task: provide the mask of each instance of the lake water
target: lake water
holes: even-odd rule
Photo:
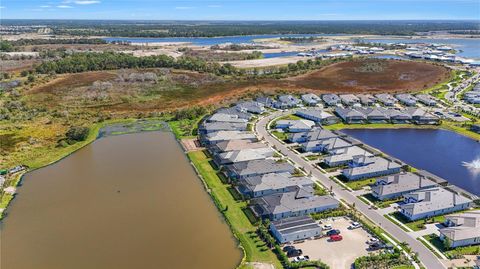
[[[382,43],[431,43],[446,44],[452,47],[457,50],[462,50],[457,55],[468,58],[476,59],[480,60],[480,38],[463,38],[441,39],[431,39],[427,38],[409,39],[383,38],[385,39],[365,39],[369,42]]]
[[[241,258],[241,253],[228,227],[216,209],[181,149],[170,132],[151,132],[102,138],[55,164],[27,174],[17,196],[9,208],[1,228],[1,269],[60,269],[111,268],[120,269],[143,268],[216,269],[235,268]]]
[[[476,195],[480,195],[480,169],[469,168],[463,165],[464,163],[470,163],[480,158],[480,143],[474,140],[455,133],[450,131],[430,129],[345,129],[343,132],[368,144],[388,154],[405,162],[414,167],[428,171],[447,180],[451,184],[456,185]]]
[[[188,42],[196,45],[203,46],[210,46],[219,44],[230,43],[234,44],[253,43],[255,39],[277,38],[282,37],[300,37],[323,36],[338,36],[340,35],[326,34],[291,34],[289,35],[254,35],[238,36],[216,37],[198,37],[194,38],[184,37],[177,37],[155,38],[127,38],[117,37],[103,38],[106,42],[121,41],[125,41],[139,43],[168,42]]]

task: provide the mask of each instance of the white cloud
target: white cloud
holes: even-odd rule
[[[49,5],[44,5],[40,6],[40,8],[48,8],[52,6]]]
[[[59,8],[74,8],[72,6],[66,5],[59,5],[55,7]]]
[[[206,7],[213,8],[219,8],[223,6],[219,5],[209,5]]]
[[[0,9],[5,9],[7,7],[1,6],[0,5]]]
[[[194,7],[184,6],[178,6],[174,8],[178,10],[183,10],[194,9]]]
[[[85,5],[96,4],[100,3],[100,1],[92,0],[78,0],[73,2],[76,4],[81,5]]]

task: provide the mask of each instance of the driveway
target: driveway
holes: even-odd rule
[[[331,180],[316,168],[295,153],[290,150],[283,144],[270,135],[266,128],[270,120],[283,115],[289,114],[289,112],[275,112],[267,116],[258,120],[255,126],[255,133],[260,138],[264,138],[270,146],[274,146],[284,154],[298,166],[304,168],[307,173],[312,173],[312,176],[316,178],[328,189],[332,188],[336,198],[345,200],[348,204],[355,204],[357,209],[392,236],[401,242],[407,242],[413,251],[418,253],[421,261],[427,269],[433,269],[446,268],[435,255],[420,242],[410,235],[405,232],[399,227],[385,218],[384,216],[374,210],[369,209],[369,206],[364,203],[354,195]]]

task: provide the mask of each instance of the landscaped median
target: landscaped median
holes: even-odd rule
[[[249,268],[248,262],[262,262],[272,264],[277,268],[283,268],[275,255],[257,235],[257,227],[251,223],[243,211],[246,207],[248,203],[241,201],[236,201],[229,191],[229,185],[223,183],[217,174],[218,171],[213,168],[210,163],[210,158],[202,151],[193,151],[186,154],[189,158],[204,182],[208,191],[218,208],[222,213],[229,224],[234,234],[238,239],[243,249],[245,255],[239,268]]]

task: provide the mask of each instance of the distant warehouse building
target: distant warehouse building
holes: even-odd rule
[[[298,217],[293,217],[276,221],[273,221],[270,225],[270,230],[278,242],[282,244],[284,243],[296,241],[314,237],[321,235],[322,227],[310,217],[306,216],[300,216]]]

